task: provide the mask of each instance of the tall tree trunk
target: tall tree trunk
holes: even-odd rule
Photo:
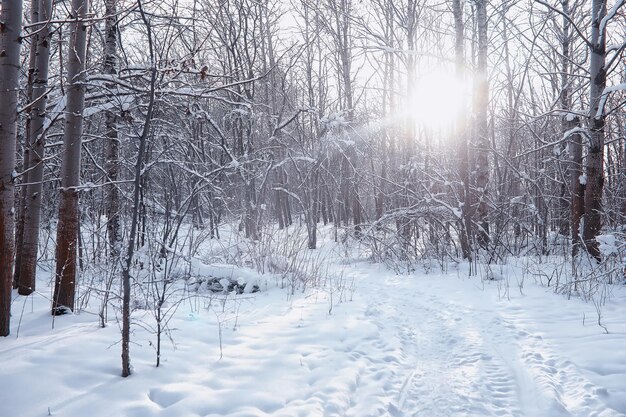
[[[488,196],[487,189],[489,182],[489,151],[488,108],[489,92],[487,66],[488,44],[487,21],[487,0],[476,0],[477,33],[478,37],[476,82],[475,89],[475,108],[477,137],[476,146],[476,184],[478,201],[476,221],[479,225],[478,240],[483,247],[487,247],[489,240],[488,205],[487,200]]]
[[[22,0],[2,0],[1,6],[0,23],[0,100],[1,104],[0,109],[0,336],[8,336],[10,331],[10,317],[13,269],[14,259],[14,193],[16,141],[18,96],[19,84],[22,13]]]
[[[413,113],[409,112],[405,121],[404,131],[398,144],[399,156],[394,163],[403,166],[397,172],[405,183],[397,194],[396,208],[401,209],[403,212],[396,221],[396,227],[401,243],[403,256],[408,259],[413,231],[417,231],[417,225],[414,221],[415,216],[409,213],[409,208],[412,204],[411,197],[411,188],[414,184],[408,185],[416,180],[411,168],[412,164],[411,158],[415,155],[415,145],[417,141],[416,133],[416,119]],[[412,100],[416,100],[416,52],[419,6],[417,0],[408,0],[406,4],[405,19],[406,40],[408,53],[405,59],[406,83],[406,89],[409,105]]]
[[[107,231],[111,258],[115,260],[119,256],[121,248],[120,213],[120,201],[118,183],[120,168],[120,150],[117,126],[118,116],[115,107],[106,111],[105,120],[105,126],[107,143],[106,150],[106,163],[107,183],[106,187],[107,213]],[[105,0],[105,37],[103,73],[112,76],[117,74],[117,0]],[[112,90],[116,87],[112,84],[106,87]],[[111,102],[116,98],[110,97]]]
[[[605,24],[603,20],[606,15],[606,0],[592,0],[592,6],[590,72],[590,104],[588,126],[589,124],[589,146],[586,165],[586,182],[584,202],[585,208],[583,238],[586,247],[589,254],[600,261],[601,256],[596,238],[600,232],[602,224],[602,200],[604,177],[604,140],[605,114],[599,107],[601,97],[606,85],[606,70],[605,65],[606,49]]]
[[[344,108],[347,112],[346,118],[348,122],[351,122],[354,115],[354,95],[352,81],[352,72],[351,68],[352,60],[352,45],[351,30],[352,0],[340,0],[340,10],[337,11],[337,34],[339,38],[339,50],[344,96]]]
[[[571,134],[569,139],[570,143],[571,161],[569,173],[570,177],[571,191],[570,214],[570,226],[572,242],[572,257],[576,257],[582,242],[580,236],[580,221],[583,216],[584,208],[584,203],[585,185],[581,183],[580,179],[583,173],[582,166],[583,158],[582,137],[579,133]],[[579,120],[577,116],[567,115],[566,120],[568,131],[579,126]]]
[[[78,189],[80,178],[81,144],[83,125],[84,95],[84,72],[85,68],[87,27],[85,21],[89,7],[89,0],[72,0],[70,16],[71,23],[70,27],[67,68],[67,78],[65,120],[63,154],[61,169],[61,184],[57,234],[55,284],[53,299],[52,314],[64,314],[68,309],[73,311],[77,272],[77,257],[79,210],[78,202],[79,196]]]
[[[129,239],[125,261],[122,266],[122,279],[123,289],[122,312],[122,376],[127,377],[131,375],[130,358],[130,293],[131,289],[130,280],[130,270],[132,266],[135,248],[135,243],[141,206],[142,173],[144,166],[144,159],[148,137],[150,133],[154,107],[156,80],[157,72],[155,63],[151,28],[144,11],[141,0],[138,1],[139,7],[141,15],[147,30],[150,55],[150,68],[151,72],[150,87],[150,93],[148,105],[142,133],[139,139],[139,146],[135,168],[132,215],[131,226],[129,233]]]
[[[351,31],[352,9],[352,0],[340,0],[338,7],[335,11],[337,46],[339,50],[339,60],[343,94],[343,106],[347,123],[352,123],[354,118],[354,91],[352,79],[352,35]],[[351,214],[354,227],[355,235],[359,236],[361,231],[362,213],[358,187],[358,174],[356,169],[358,162],[358,156],[356,145],[349,145],[345,151],[344,164],[346,175],[345,187],[347,188],[341,197],[344,211],[344,219],[347,225]]]
[[[19,288],[20,275],[24,229],[24,219],[26,207],[26,189],[23,186],[19,192],[18,213],[17,217],[15,263],[13,281],[14,288]],[[29,172],[30,134],[31,118],[30,114],[32,110],[30,108],[26,110],[27,115],[24,132],[23,151],[23,155],[21,184],[29,184]],[[29,53],[29,63],[26,98],[28,103],[32,103],[33,99],[33,86],[35,69],[37,54],[37,36],[33,36],[31,40],[31,45]],[[31,0],[31,23],[39,22],[39,0]]]
[[[42,202],[42,196],[44,165],[44,152],[46,136],[45,128],[48,82],[48,77],[51,35],[49,30],[50,25],[46,23],[52,17],[52,0],[39,0],[38,23],[44,23],[34,27],[38,32],[36,39],[36,49],[35,70],[33,76],[33,89],[32,96],[34,100],[30,114],[30,122],[28,164],[30,170],[25,195],[25,205],[23,217],[23,235],[22,240],[18,292],[23,295],[28,295],[35,291],[37,259],[39,245],[40,223],[40,217]]]
[[[570,22],[567,16],[569,16],[569,0],[561,0],[564,15],[562,20],[561,61],[561,77],[560,106],[563,111],[567,111],[571,110],[571,90],[569,73],[570,71]],[[572,188],[569,203],[567,196],[567,180],[570,179],[569,183],[573,186],[574,184],[570,177],[573,173],[573,165],[578,162],[572,159],[567,165],[561,193],[560,205],[559,232],[565,236],[570,235],[572,216],[567,216],[568,212],[573,213],[572,208],[567,206],[572,202],[576,189]],[[571,128],[572,122],[571,117],[566,116],[562,121],[562,134],[564,135]],[[567,141],[572,143],[572,139],[576,140],[576,138],[571,138]]]
[[[458,152],[459,168],[459,175],[461,179],[462,186],[458,193],[462,196],[461,207],[460,232],[460,244],[463,257],[471,262],[471,206],[471,198],[469,164],[469,158],[465,116],[464,111],[460,111],[457,118],[456,135],[459,142]],[[455,57],[456,75],[461,83],[464,79],[465,58],[464,55],[464,35],[463,8],[461,0],[453,0],[453,12],[455,24]]]

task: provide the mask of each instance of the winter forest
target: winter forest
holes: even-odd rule
[[[0,337],[0,416],[145,417],[406,416],[626,417],[626,0],[1,0],[0,13]]]

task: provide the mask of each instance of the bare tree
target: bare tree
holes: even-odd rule
[[[471,196],[468,145],[468,137],[466,129],[466,120],[463,112],[459,112],[456,130],[457,140],[460,146],[458,147],[459,159],[459,174],[462,184],[462,188],[459,193],[464,197],[461,202],[460,241],[463,257],[471,262],[472,257],[471,238]],[[460,81],[464,79],[465,73],[464,28],[463,6],[461,0],[452,0],[452,6],[454,18],[455,34],[455,57],[456,75]]]
[[[30,114],[30,127],[28,149],[28,183],[26,187],[25,204],[23,216],[23,234],[22,241],[18,291],[22,295],[27,295],[35,291],[36,279],[37,259],[39,246],[40,218],[41,213],[44,164],[44,153],[46,137],[46,128],[45,124],[47,115],[48,76],[51,41],[50,21],[52,17],[52,0],[40,0],[38,3],[39,11],[37,15],[39,19],[34,27],[36,34],[33,46],[37,51],[33,76],[32,107]]]
[[[79,199],[81,148],[83,129],[83,119],[85,88],[84,84],[87,36],[86,18],[89,8],[89,0],[72,0],[70,15],[71,20],[69,37],[70,41],[67,51],[67,80],[63,156],[61,168],[61,180],[60,199],[57,232],[55,287],[53,299],[52,314],[63,314],[69,309],[73,312],[77,274],[77,255],[79,222],[80,218],[79,209]]]
[[[598,243],[596,239],[600,232],[602,225],[602,200],[604,181],[604,164],[605,114],[600,105],[600,100],[606,86],[606,70],[605,66],[606,50],[606,0],[593,0],[592,5],[589,77],[590,75],[590,96],[589,101],[590,105],[588,118],[589,130],[589,146],[586,161],[586,181],[584,203],[584,219],[583,240],[590,255],[600,261],[601,257]]]
[[[570,170],[569,168],[571,194],[570,199],[570,230],[572,242],[572,258],[576,256],[582,243],[580,233],[580,222],[583,217],[584,209],[584,203],[585,185],[581,179],[583,174],[582,166],[583,158],[583,154],[582,135],[574,130],[579,127],[580,122],[578,116],[569,113],[565,118],[565,124],[566,132],[569,132],[571,160]]]
[[[487,60],[488,54],[488,37],[487,6],[488,0],[476,0],[477,50],[477,64],[475,84],[474,109],[476,120],[476,183],[478,204],[476,212],[476,221],[479,227],[478,234],[478,242],[485,247],[489,242],[489,224],[487,218],[489,210],[488,204],[489,168],[489,152],[490,146],[488,124],[488,112],[489,90]]]
[[[19,288],[24,229],[24,220],[26,205],[26,187],[20,187],[16,231],[16,246],[14,276],[14,280],[13,284],[14,288]],[[27,115],[25,123],[23,146],[22,174],[20,180],[22,184],[28,184],[29,170],[30,136],[30,129],[31,121],[29,107],[24,111]],[[33,98],[33,88],[35,68],[37,56],[37,38],[36,34],[30,38],[29,64],[26,91],[26,96],[27,102],[32,104]],[[31,22],[39,22],[39,0],[31,0]]]
[[[156,80],[157,74],[152,36],[151,26],[148,20],[141,1],[139,0],[138,4],[142,19],[146,27],[147,33],[150,57],[150,92],[148,106],[146,112],[145,120],[139,141],[139,145],[135,167],[134,176],[134,183],[131,228],[129,232],[129,239],[125,261],[122,265],[122,281],[123,291],[122,314],[122,376],[127,377],[131,375],[130,358],[130,312],[131,272],[135,248],[135,243],[140,205],[140,196],[142,181],[142,175],[144,167],[144,158],[149,135],[151,131],[151,126],[154,108]]]
[[[3,0],[0,7],[0,19],[2,23],[0,29],[0,101],[2,105],[0,109],[0,336],[8,336],[10,331],[10,319],[12,283],[14,259],[14,191],[15,169],[16,138],[20,59],[22,12],[22,1],[10,0]]]
[[[121,236],[120,223],[120,214],[121,207],[118,182],[120,173],[120,142],[117,129],[118,117],[117,109],[114,107],[107,110],[105,116],[105,126],[107,142],[106,151],[106,163],[107,183],[106,187],[107,213],[107,228],[111,259],[116,260],[120,253]],[[117,51],[118,21],[117,6],[118,0],[105,0],[105,34],[103,71],[105,75],[113,76],[117,75]],[[114,103],[116,99],[113,95],[115,91],[115,84],[109,83],[107,87],[111,95],[109,99],[110,103]]]

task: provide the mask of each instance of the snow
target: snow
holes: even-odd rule
[[[605,110],[606,102],[610,94],[615,92],[622,91],[626,90],[626,83],[622,83],[612,86],[608,86],[604,89],[602,94],[600,100],[596,114],[593,116],[598,119],[604,114]]]
[[[599,249],[603,256],[609,256],[617,253],[620,245],[617,240],[616,236],[612,234],[601,234],[596,237],[596,239],[599,244]]]
[[[339,259],[334,247],[326,247],[330,257],[324,286],[293,294],[270,275],[260,275],[253,270],[226,264],[207,265],[197,258],[191,259],[191,275],[229,278],[261,284],[262,293],[236,295],[190,292],[170,321],[171,339],[163,338],[162,366],[155,368],[154,334],[150,330],[150,312],[135,310],[130,359],[135,373],[128,378],[120,378],[119,328],[113,319],[108,327],[99,328],[97,315],[83,313],[53,318],[48,315],[50,288],[45,287],[48,277],[41,279],[39,292],[30,297],[13,296],[13,335],[0,340],[0,380],[5,382],[0,393],[0,416],[127,417],[172,416],[240,417],[269,416],[382,416],[389,417],[412,416],[581,416],[613,417],[626,415],[626,287],[611,286],[612,296],[602,308],[602,322],[609,332],[598,326],[596,304],[575,298],[569,300],[534,282],[521,267],[500,267],[493,282],[467,276],[467,265],[461,264],[447,274],[418,272],[408,276],[398,275],[361,257]]]
[[[346,123],[345,116],[343,112],[336,112],[323,117],[320,119],[320,123],[326,126],[330,129],[334,129],[345,125]]]
[[[83,117],[87,118],[104,111],[108,111],[114,109],[128,110],[133,103],[135,99],[131,96],[126,96],[119,94],[116,95],[114,100],[112,99],[105,102],[90,106],[85,108],[83,112]]]
[[[560,141],[558,142],[562,142],[567,140],[572,136],[576,134],[586,135],[588,133],[584,128],[580,127],[575,127],[565,132],[564,133]]]

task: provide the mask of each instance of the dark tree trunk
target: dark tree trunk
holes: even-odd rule
[[[582,243],[580,235],[580,220],[582,219],[584,210],[584,200],[585,186],[581,182],[581,177],[583,173],[582,166],[583,153],[582,142],[582,137],[579,133],[571,134],[569,139],[570,143],[571,161],[569,173],[570,177],[571,198],[570,207],[570,226],[572,242],[572,257],[576,256]],[[566,117],[566,127],[570,130],[579,126],[579,120],[577,116]]]
[[[120,216],[120,201],[118,184],[120,169],[120,147],[117,128],[118,114],[116,108],[110,108],[105,115],[105,126],[107,142],[106,151],[106,163],[107,183],[106,187],[107,215],[107,231],[111,258],[115,259],[120,255],[121,245]],[[105,25],[105,40],[103,73],[112,76],[117,75],[117,0],[106,0],[105,5],[106,20]],[[112,91],[116,88],[111,84],[106,87]],[[109,101],[116,100],[112,96]]]
[[[586,165],[586,181],[584,203],[584,222],[583,239],[588,253],[598,260],[602,259],[596,238],[600,233],[602,225],[602,200],[604,180],[604,141],[605,115],[603,109],[599,109],[600,100],[606,85],[606,72],[605,65],[606,45],[605,29],[603,19],[606,14],[606,0],[592,0],[592,7],[591,54],[590,59],[590,104],[588,126],[589,124],[589,146]]]
[[[570,36],[570,22],[568,18],[570,12],[569,7],[569,0],[561,0],[564,15],[562,21],[561,60],[561,78],[560,105],[562,110],[567,112],[571,110],[570,63],[570,45],[571,41]],[[573,165],[582,162],[573,158],[566,165],[565,175],[561,190],[559,225],[559,233],[564,236],[573,235],[571,224],[574,219],[572,216],[573,212],[571,207],[576,191],[572,177],[575,169]],[[565,116],[562,121],[562,135],[578,125],[573,123],[572,117]],[[571,137],[567,140],[573,147],[576,140],[580,140],[579,137]],[[571,187],[570,196],[567,195],[568,189],[568,180]]]
[[[52,314],[63,314],[68,309],[73,311],[77,271],[78,228],[79,216],[78,202],[79,198],[81,146],[83,125],[84,95],[84,74],[86,54],[86,43],[87,27],[85,21],[89,8],[89,0],[72,0],[70,18],[71,22],[70,29],[67,69],[67,77],[65,121],[63,156],[61,171],[61,186],[57,233],[56,266],[55,284]]]
[[[456,133],[459,143],[458,151],[459,173],[462,185],[459,190],[459,194],[462,198],[461,205],[461,218],[459,221],[461,251],[464,259],[471,261],[472,256],[471,241],[471,198],[468,145],[466,127],[466,122],[464,112],[459,112],[456,129]],[[456,75],[461,82],[464,78],[464,69],[465,65],[464,50],[464,35],[463,8],[461,0],[453,0],[453,12],[455,24],[455,57]]]
[[[489,92],[487,68],[488,43],[487,22],[487,0],[476,0],[476,13],[478,42],[477,53],[477,68],[474,104],[475,108],[477,136],[476,147],[476,175],[477,201],[476,221],[479,226],[477,237],[481,246],[486,247],[489,242],[488,203],[489,167],[488,108]]]
[[[22,255],[26,202],[26,187],[20,187],[22,188],[19,192],[18,213],[16,229],[16,245],[15,262],[13,284],[13,288],[19,288],[20,274]],[[27,116],[24,131],[22,171],[24,172],[21,178],[21,184],[29,184],[29,170],[30,138],[31,114],[32,108],[26,109]],[[37,56],[37,36],[33,36],[29,53],[29,64],[27,84],[27,99],[28,103],[32,103],[33,99],[33,87],[35,68]],[[39,22],[39,0],[31,0],[31,22]]]
[[[142,18],[147,30],[150,54],[151,76],[149,101],[142,133],[139,139],[139,146],[135,168],[134,177],[133,203],[131,224],[127,249],[126,258],[122,266],[122,284],[123,288],[122,311],[122,376],[127,377],[131,375],[130,356],[130,298],[131,286],[130,281],[131,277],[130,272],[132,265],[135,249],[135,241],[137,233],[140,213],[142,206],[141,200],[142,180],[142,171],[144,167],[144,159],[146,151],[146,146],[151,129],[151,124],[154,110],[155,94],[157,72],[154,57],[153,45],[151,27],[143,9],[141,0],[139,0],[139,6]]]
[[[18,292],[22,295],[29,295],[35,290],[36,276],[36,266],[39,246],[40,220],[42,204],[44,164],[44,156],[46,136],[45,128],[48,82],[48,77],[51,35],[48,23],[34,27],[38,32],[36,39],[36,50],[35,69],[33,75],[33,89],[32,94],[34,101],[30,114],[30,122],[28,164],[30,170],[28,174],[28,183],[25,193],[25,206],[23,216],[23,233],[21,245],[21,254]],[[46,22],[52,17],[52,0],[39,0],[38,22]]]

